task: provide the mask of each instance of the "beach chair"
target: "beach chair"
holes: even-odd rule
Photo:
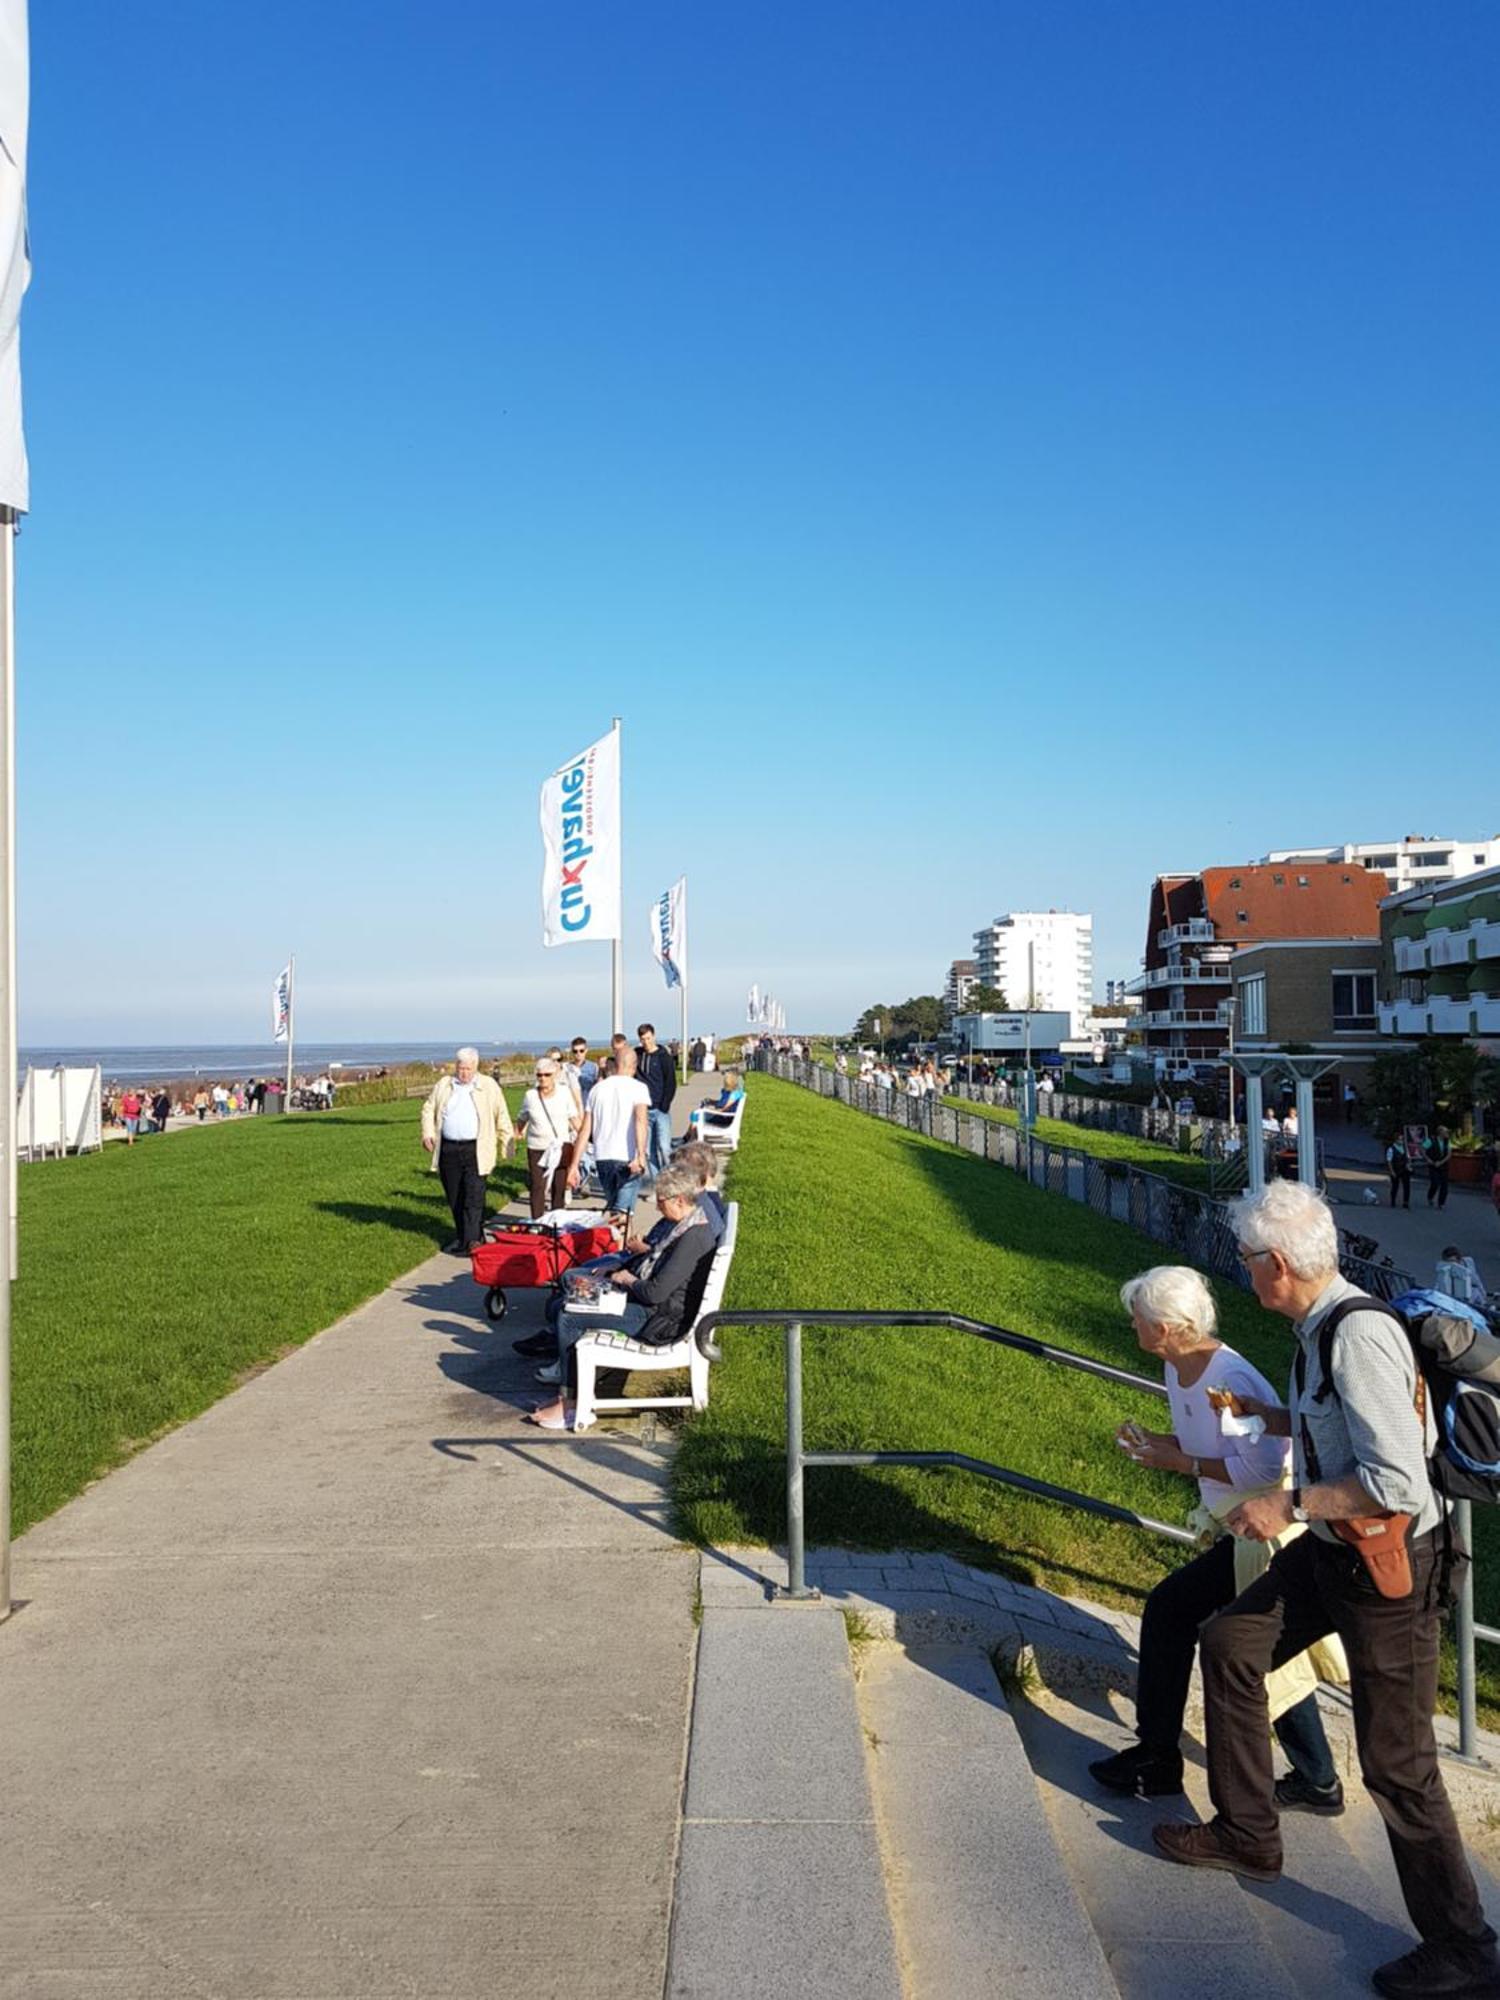
[[[704,1115],[711,1107],[705,1105],[691,1115],[689,1136],[727,1151],[737,1150],[747,1099],[741,1098],[727,1124],[713,1123]]]
[[[678,1341],[666,1346],[645,1345],[618,1332],[605,1330],[585,1336],[574,1348],[577,1372],[577,1398],[573,1429],[580,1432],[593,1426],[598,1413],[625,1413],[664,1408],[707,1408],[710,1363],[700,1347],[695,1333],[703,1318],[720,1308],[737,1235],[739,1204],[727,1204],[725,1234],[712,1257],[703,1292],[690,1327]],[[601,1368],[625,1368],[633,1373],[678,1371],[686,1367],[689,1372],[689,1394],[600,1398],[594,1395],[595,1373]]]

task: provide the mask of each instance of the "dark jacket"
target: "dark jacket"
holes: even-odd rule
[[[639,1045],[636,1050],[637,1060],[637,1080],[645,1084],[650,1092],[651,1110],[670,1111],[677,1086],[676,1065],[669,1051],[660,1047],[647,1054]]]
[[[630,1299],[648,1309],[649,1316],[637,1337],[644,1345],[670,1344],[680,1338],[692,1310],[701,1299],[708,1265],[716,1245],[714,1234],[701,1219],[686,1229],[656,1258],[649,1275],[636,1278],[629,1291]]]

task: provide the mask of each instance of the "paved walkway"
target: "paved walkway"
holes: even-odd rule
[[[658,2000],[663,1986],[689,1704],[697,1557],[672,1539],[665,1490],[667,1451],[616,1428],[574,1442],[522,1424],[534,1386],[509,1341],[536,1325],[539,1295],[519,1295],[503,1328],[488,1327],[465,1262],[439,1256],[87,1492],[17,1544],[14,1615],[0,1630],[0,1995],[10,2000],[482,2000]]]

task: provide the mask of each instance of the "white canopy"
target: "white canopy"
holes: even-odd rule
[[[29,509],[29,473],[22,421],[19,327],[22,299],[31,276],[26,224],[26,167],[29,115],[29,46],[27,0],[0,0],[0,503],[23,512]]]

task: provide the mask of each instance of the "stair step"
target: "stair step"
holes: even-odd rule
[[[860,1705],[871,1744],[871,1764],[895,1920],[911,2000],[1049,2000],[1117,2000],[1117,1993],[1079,1895],[1054,1842],[1027,1758],[987,1657],[978,1647],[937,1646],[909,1649],[881,1645],[866,1656],[859,1688]]]
[[[1122,2000],[1300,2000],[1298,1989],[1268,1949],[1255,1907],[1228,1873],[1177,1867],[1164,1860],[1151,1842],[1151,1827],[1161,1820],[1193,1816],[1184,1799],[1133,1800],[1104,1794],[1088,1774],[1088,1763],[1135,1740],[1106,1691],[1079,1690],[1066,1699],[1051,1695],[1015,1704],[1013,1712],[1047,1815],[1077,1885]]]
[[[872,2000],[901,2000],[902,1987],[890,1922],[846,1633],[840,1613],[825,1607],[781,1604],[745,1610],[704,1608],[700,1637],[687,1787],[666,2000],[768,2000],[782,1995],[831,2000],[853,1993]]]

